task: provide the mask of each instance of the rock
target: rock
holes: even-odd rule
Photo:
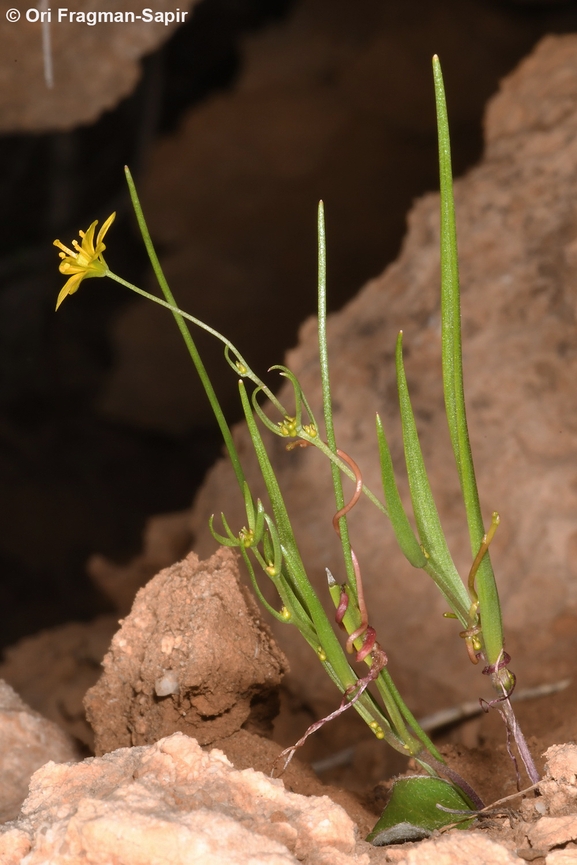
[[[545,776],[540,785],[540,793],[547,798],[547,813],[552,818],[561,818],[566,819],[569,815],[571,820],[575,820],[575,814],[577,814],[577,746],[572,743],[561,745],[555,745],[549,748],[546,753],[547,764]],[[545,831],[545,826],[539,825],[539,831]]]
[[[4,660],[0,667],[0,677],[5,679],[33,709],[58,725],[92,750],[94,742],[93,732],[86,720],[82,701],[87,690],[96,683],[101,673],[101,662],[114,634],[118,629],[118,619],[113,616],[102,616],[89,623],[72,623],[45,630],[33,636],[25,638],[4,651]]]
[[[5,681],[0,679],[0,776],[2,780],[0,787],[0,823],[15,819],[28,792],[28,785],[33,773],[47,762],[62,763],[77,761],[82,757],[75,741],[55,724],[32,710]]]
[[[575,785],[571,767],[575,762],[575,744],[550,747],[540,797],[523,801],[524,820],[502,814],[500,821],[493,819],[482,830],[436,834],[426,841],[375,849],[362,840],[350,813],[366,833],[367,812],[340,790],[345,810],[324,794],[325,788],[301,767],[291,767],[286,780],[315,794],[307,796],[287,791],[282,780],[273,779],[252,768],[236,769],[221,750],[204,751],[196,740],[176,732],[152,745],[120,749],[100,757],[62,766],[49,761],[32,776],[29,794],[17,819],[0,828],[0,862],[4,865],[40,865],[44,862],[67,865],[86,860],[98,865],[154,865],[161,860],[187,865],[201,861],[210,865],[251,865],[265,861],[274,865],[369,865],[369,861],[416,865],[424,863],[510,863],[547,856],[547,864],[574,861],[575,809],[565,816],[549,817],[554,798],[562,785]],[[266,765],[278,752],[278,747],[243,730],[222,741],[237,764],[244,765],[257,753],[257,764]],[[17,708],[23,705],[12,692],[4,702]]]
[[[552,817],[544,816],[536,823],[528,835],[529,840],[532,847],[541,850],[556,847],[567,844],[568,842],[577,840],[577,814],[560,817]]]
[[[488,863],[492,865],[518,865],[522,860],[502,845],[485,837],[480,833],[459,831],[450,834],[425,840],[417,845],[404,845],[405,850],[396,847],[394,856],[389,859],[399,865],[461,865],[461,863],[470,863],[470,865],[484,865]]]
[[[277,710],[276,691],[287,665],[268,628],[262,622],[254,600],[240,585],[235,553],[222,547],[209,561],[201,562],[195,554],[162,571],[138,592],[131,611],[114,637],[103,662],[104,672],[97,684],[87,692],[85,703],[88,719],[94,730],[96,754],[102,754],[125,746],[148,744],[178,730],[195,736],[202,745],[232,734],[243,726],[266,727]]]
[[[555,781],[565,783],[571,786],[577,790],[577,745],[570,743],[562,745],[555,745],[549,748],[546,753],[547,765],[547,776]]]
[[[292,759],[288,766],[283,771],[284,758],[280,756],[282,752],[281,744],[242,729],[223,739],[216,740],[214,747],[222,751],[238,770],[251,768],[262,772],[269,777],[280,777],[286,788],[292,792],[310,796],[320,796],[327,795],[344,809],[357,827],[359,837],[365,837],[372,829],[376,821],[375,807],[367,808],[367,802],[350,790],[335,786],[324,784],[310,766],[296,758]],[[362,792],[366,792],[369,785],[365,784]]]
[[[530,685],[571,675],[577,642],[577,437],[575,284],[577,277],[577,230],[574,205],[577,195],[577,35],[547,37],[504,83],[486,109],[486,151],[481,164],[455,183],[462,287],[464,366],[471,438],[486,525],[495,509],[502,520],[491,549],[501,595],[508,651],[521,684]],[[379,495],[381,485],[373,413],[380,411],[389,439],[404,501],[409,502],[403,474],[393,354],[398,330],[403,329],[407,373],[425,459],[444,528],[459,571],[466,578],[472,559],[444,412],[440,365],[439,292],[439,196],[429,194],[416,203],[409,217],[409,230],[399,259],[341,311],[329,317],[328,334],[338,444],[358,462],[367,485]],[[405,563],[388,523],[364,500],[350,514],[352,542],[360,561],[371,622],[390,658],[389,670],[414,711],[424,713],[478,696],[483,682],[473,672],[458,634],[459,627],[442,618],[447,605],[429,578]],[[270,453],[311,580],[326,598],[325,566],[340,580],[343,568],[331,520],[335,509],[328,462],[313,449],[286,452],[283,441],[269,436]],[[193,509],[194,550],[204,557],[214,548],[207,518],[222,509],[235,532],[245,523],[241,497],[230,494],[236,483],[229,464],[223,459],[211,471]],[[338,697],[307,645],[290,630],[274,622],[273,631],[291,661],[293,689],[320,716]],[[287,355],[287,363],[299,378],[317,417],[322,417],[314,319],[303,324],[298,347]],[[263,487],[246,428],[239,424],[235,436],[253,495],[262,495]],[[290,388],[280,394],[290,404]]]
[[[58,22],[59,9],[52,8],[52,20],[49,26],[54,84],[52,90],[45,85],[42,33],[40,23],[26,21],[24,15],[15,23],[6,22],[7,11],[15,5],[7,0],[2,0],[0,14],[4,25],[0,33],[0,52],[6,61],[0,70],[0,131],[5,132],[40,132],[69,130],[78,125],[94,122],[103,111],[113,109],[120,100],[130,94],[140,78],[140,58],[158,47],[173,33],[179,22],[175,19],[167,24],[143,21],[87,24],[69,20],[69,15]],[[143,6],[134,0],[116,0],[113,9],[104,10],[90,0],[81,0],[74,5],[74,13],[95,14],[106,11],[125,15],[129,12],[141,15]],[[154,12],[173,13],[176,7],[170,0],[155,0]],[[186,0],[180,4],[181,12],[187,14],[188,19],[197,0]]]
[[[533,851],[533,858],[540,852],[542,856],[546,856],[547,865],[556,863],[577,861],[577,776],[577,746],[573,742],[549,747],[545,754],[546,761],[544,777],[539,786],[539,796],[534,799],[528,798],[523,801],[521,810],[527,822],[519,824],[519,828],[527,841],[527,849]]]
[[[577,852],[575,847],[570,848],[553,850],[548,853],[546,859],[546,865],[575,865],[577,862]]]
[[[237,771],[220,751],[204,752],[195,740],[178,733],[149,746],[121,749],[100,758],[89,759],[75,766],[46,765],[33,778],[30,791],[19,820],[0,832],[0,859],[4,865],[16,865],[26,856],[27,865],[36,865],[48,861],[54,865],[83,861],[124,865],[150,865],[160,861],[188,865],[202,861],[203,865],[251,865],[265,861],[271,865],[354,865],[368,865],[368,855],[353,856],[356,829],[344,810],[325,796],[309,798],[285,791],[282,781],[270,779],[252,769]]]

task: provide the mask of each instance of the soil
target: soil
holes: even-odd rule
[[[159,573],[137,594],[131,611],[114,637],[103,662],[104,672],[95,686],[88,691],[84,700],[88,719],[95,733],[95,750],[98,756],[123,747],[151,744],[177,731],[185,733],[204,745],[229,736],[244,726],[258,731],[268,729],[277,709],[277,688],[289,665],[261,617],[255,601],[240,582],[236,553],[222,546],[209,560],[201,562],[194,553]]]

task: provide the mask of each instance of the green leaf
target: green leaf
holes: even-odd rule
[[[214,519],[214,513],[209,519],[209,529],[212,535],[217,542],[224,546],[231,547],[239,547],[240,543],[238,536],[234,535],[227,522],[223,512],[221,512],[221,519],[224,527],[227,532],[228,538],[218,533],[213,527]]]
[[[337,456],[337,447],[334,426],[329,368],[327,330],[327,282],[326,239],[323,201],[319,201],[318,210],[318,314],[318,337],[324,423],[328,448],[333,455]],[[348,583],[356,597],[357,590],[347,520],[345,515],[339,519],[339,534],[346,570]],[[331,462],[331,471],[337,512],[343,508],[345,502],[342,483],[341,472],[335,462]]]
[[[130,170],[125,165],[125,174],[133,207],[148,255],[157,280],[167,302],[170,306],[176,322],[200,379],[218,424],[226,446],[239,487],[242,491],[245,479],[241,464],[231,432],[205,367],[181,311],[177,307],[176,302],[168,285],[152,242],[133,179]],[[212,334],[222,338],[216,331],[209,329]],[[207,329],[203,323],[195,320],[198,325]],[[153,301],[157,299],[148,295]]]
[[[245,480],[243,486],[243,494],[248,524],[249,528],[254,531],[256,523],[254,505],[248,484]]]
[[[436,805],[456,811],[470,812],[470,804],[463,794],[454,786],[445,780],[429,776],[414,776],[397,780],[393,787],[390,799],[377,823],[366,840],[377,846],[420,840],[430,836],[434,830],[453,824],[461,819],[463,815],[445,812]],[[462,829],[470,828],[475,816],[457,823],[457,828]]]
[[[246,549],[241,544],[239,547],[240,552],[248,571],[254,591],[261,603],[268,612],[278,620],[283,623],[287,623],[283,616],[283,615],[270,605],[264,596],[258,584],[254,570]]]
[[[318,642],[330,657],[345,687],[351,683],[351,673],[349,665],[345,660],[343,651],[334,633],[321,603],[310,583],[300,556],[280,487],[252,413],[249,399],[242,379],[238,385],[245,417],[255,453],[271,504],[284,560],[294,582],[294,591],[299,593],[305,610],[317,634]]]
[[[441,294],[443,383],[447,419],[467,516],[473,559],[477,554],[485,533],[482,516],[469,438],[464,393],[462,353],[460,293],[449,127],[443,79],[439,58],[435,55],[433,65],[437,119],[439,160],[441,212]],[[503,650],[503,633],[501,612],[497,588],[488,552],[483,558],[477,573],[477,588],[486,654],[488,662],[495,665]]]
[[[427,560],[411,527],[401,501],[396,482],[390,452],[380,417],[377,413],[376,423],[383,488],[387,507],[389,515],[395,535],[403,553],[408,560],[414,567],[421,568],[425,567]]]
[[[396,369],[406,466],[413,509],[419,534],[428,558],[426,570],[433,578],[454,612],[466,627],[468,619],[468,613],[471,603],[469,596],[454,564],[444,536],[426,472],[407,384],[402,355],[402,332],[398,335],[396,351]]]

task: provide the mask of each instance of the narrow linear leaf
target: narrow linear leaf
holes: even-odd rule
[[[406,514],[398,491],[390,452],[380,417],[377,413],[376,423],[383,488],[387,507],[394,532],[403,553],[410,563],[417,568],[425,567],[427,560],[413,531]]]
[[[322,647],[326,657],[322,662],[327,672],[342,692],[359,678],[350,665],[343,649],[335,634],[322,605],[308,579],[297,546],[279,485],[254,418],[244,384],[241,379],[239,387],[245,417],[255,452],[271,503],[280,540],[283,563],[283,573],[287,574],[286,587],[293,595],[291,602],[296,611],[302,602],[299,616],[310,621],[318,638],[318,646]],[[394,748],[402,753],[407,753],[406,743],[393,732],[390,724],[369,693],[365,691],[353,707],[368,724],[377,718],[385,738]],[[304,628],[302,621],[298,626],[308,643],[316,650],[315,639],[308,628]]]
[[[236,447],[233,440],[231,432],[205,367],[186,323],[180,312],[173,311],[173,315],[202,384],[218,424],[230,458],[237,481],[242,492],[245,478]],[[154,247],[130,170],[125,165],[125,174],[133,207],[145,246],[153,269],[159,285],[166,300],[172,307],[176,307],[176,303],[166,279]]]
[[[324,421],[328,447],[332,454],[336,456],[337,448],[334,427],[328,356],[327,318],[326,239],[323,201],[318,206],[318,337]],[[347,520],[343,515],[339,521],[340,539],[346,570],[348,582],[356,595],[356,585]],[[342,509],[345,501],[343,490],[341,473],[335,462],[331,462],[331,469],[333,486],[337,511]]]
[[[376,682],[378,689],[382,696],[386,706],[389,707],[389,701],[393,700],[401,716],[411,729],[415,736],[432,756],[441,763],[445,762],[444,758],[427,735],[421,728],[419,724],[404,702],[386,667],[380,673]]]
[[[283,615],[270,605],[264,596],[257,581],[253,566],[246,549],[241,545],[239,548],[241,555],[247,568],[254,591],[264,608],[275,618],[281,622],[285,622]]]
[[[406,466],[413,509],[419,534],[427,555],[429,556],[427,569],[447,599],[452,609],[462,622],[466,624],[470,601],[467,591],[456,569],[446,543],[426,472],[407,384],[402,355],[402,331],[398,336],[396,350],[396,369]]]
[[[435,55],[433,62],[438,137],[441,213],[441,293],[443,382],[447,420],[466,511],[472,554],[475,558],[485,534],[469,438],[464,392],[462,353],[460,290],[449,127],[443,79],[439,58]],[[486,654],[490,663],[496,663],[503,649],[503,633],[501,612],[497,588],[488,552],[484,557],[477,573],[477,585]]]
[[[324,609],[310,583],[300,556],[290,521],[278,482],[252,413],[249,399],[241,379],[239,385],[241,400],[250,436],[271,504],[279,536],[284,560],[291,573],[319,638],[319,642],[344,684],[343,688],[355,681],[356,677],[351,678],[351,671],[341,646],[332,628]]]

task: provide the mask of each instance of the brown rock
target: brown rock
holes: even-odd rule
[[[35,771],[49,761],[57,763],[74,762],[80,760],[81,754],[73,739],[55,724],[30,709],[7,683],[0,679],[0,803],[0,823],[15,819],[27,794],[29,781]]]
[[[559,819],[546,816],[556,787],[571,784],[575,745],[554,746],[547,753],[546,784],[539,798],[525,799],[523,805],[535,805],[529,822],[508,819],[490,820],[482,831],[455,831],[420,842],[375,849],[361,840],[350,815],[365,832],[368,814],[341,790],[340,795],[350,816],[324,793],[334,794],[302,767],[290,767],[286,781],[315,794],[308,797],[285,791],[283,781],[273,780],[252,768],[252,760],[268,769],[279,748],[242,730],[222,742],[237,766],[250,765],[246,769],[234,768],[221,750],[203,751],[195,740],[178,733],[149,746],[122,749],[72,765],[46,764],[32,777],[29,794],[16,821],[0,829],[0,860],[3,865],[17,865],[26,858],[27,865],[39,865],[43,862],[68,865],[81,861],[122,865],[153,865],[157,862],[247,865],[263,861],[277,865],[303,862],[307,865],[345,865],[393,862],[403,865],[479,863],[510,863],[547,856],[547,865],[573,861],[574,848],[570,839],[575,836],[575,812]],[[564,754],[568,757],[569,772],[560,765]]]
[[[544,850],[548,850],[552,848],[567,844],[568,842],[577,840],[577,814],[560,817],[554,817],[544,816],[534,825],[528,834],[529,840],[533,848]]]
[[[547,776],[556,781],[565,783],[577,789],[577,745],[570,743],[562,745],[555,745],[549,748],[546,753],[547,765]]]
[[[64,130],[95,121],[103,111],[111,109],[134,89],[140,76],[139,59],[165,42],[179,24],[175,21],[168,24],[143,21],[87,24],[69,20],[69,15],[58,23],[58,7],[52,8],[52,20],[49,26],[54,84],[52,90],[46,87],[43,69],[42,24],[25,20],[25,9],[20,7],[21,17],[17,23],[7,22],[6,13],[16,5],[9,0],[0,2],[0,55],[4,60],[0,68],[0,131],[5,132],[42,132]],[[142,14],[143,5],[135,0],[116,0],[112,9],[106,9],[94,0],[78,0],[71,9],[76,13],[95,14],[106,11],[123,14],[130,12]],[[197,0],[187,0],[176,5],[170,0],[155,0],[154,12],[172,12],[179,6],[188,19]]]
[[[576,865],[577,861],[577,849],[574,847],[571,848],[563,849],[557,849],[553,850],[548,853],[545,861],[547,865]]]
[[[568,817],[572,820],[576,820],[577,808],[577,746],[571,742],[563,745],[555,745],[547,749],[545,756],[547,761],[545,775],[540,785],[540,793],[546,798],[547,806],[546,813],[555,818]],[[544,824],[538,831],[545,831]]]
[[[99,755],[124,746],[148,744],[178,730],[194,735],[203,745],[231,734],[246,724],[265,725],[276,712],[276,689],[287,666],[268,629],[262,622],[253,598],[240,585],[235,553],[222,547],[209,561],[201,562],[195,554],[161,572],[138,593],[131,612],[116,635],[103,662],[104,672],[100,680],[86,695],[85,708],[96,737],[95,750]]]
[[[357,795],[341,787],[325,785],[311,767],[297,758],[292,759],[288,766],[284,769],[285,757],[281,757],[281,746],[269,739],[241,729],[236,733],[215,742],[214,746],[223,752],[238,770],[250,768],[260,771],[270,777],[280,777],[286,788],[292,792],[310,796],[320,796],[327,795],[335,802],[343,807],[358,828],[359,836],[364,837],[371,831],[376,821],[375,809],[369,810]],[[364,784],[363,791],[366,791],[368,785]]]
[[[0,677],[6,680],[32,708],[54,722],[92,750],[93,746],[93,732],[86,720],[82,701],[87,690],[96,683],[101,673],[101,661],[118,626],[118,618],[111,616],[102,616],[89,623],[72,623],[43,631],[31,637],[25,638],[4,651],[4,661],[0,666]]]
[[[237,771],[220,751],[204,752],[195,740],[177,733],[152,746],[125,749],[72,766],[47,765],[34,776],[21,819],[0,835],[0,860],[7,865],[17,865],[26,853],[28,865],[49,861],[55,865],[84,861],[125,865],[149,865],[160,861],[188,865],[202,861],[203,865],[249,865],[265,861],[271,865],[289,865],[301,862],[318,865],[368,865],[368,856],[353,857],[355,838],[354,825],[343,809],[324,796],[308,798],[286,791],[281,781],[270,779],[252,769]]]
[[[470,429],[485,520],[495,508],[501,514],[501,525],[491,549],[501,595],[508,648],[521,683],[529,685],[571,674],[577,645],[577,589],[574,553],[577,521],[577,340],[575,310],[577,228],[574,203],[577,197],[577,36],[544,38],[533,54],[508,78],[488,108],[486,118],[487,147],[483,162],[455,185],[463,298],[464,365]],[[357,461],[371,490],[381,491],[373,412],[381,412],[397,468],[402,472],[402,447],[399,428],[393,355],[397,331],[403,328],[407,373],[426,462],[444,528],[460,572],[466,576],[472,559],[444,413],[440,367],[438,195],[428,195],[417,203],[409,217],[409,231],[400,257],[380,278],[370,283],[346,308],[330,317],[328,327],[336,431],[339,445]],[[364,500],[350,516],[352,541],[360,561],[371,620],[390,659],[390,671],[419,714],[477,696],[483,685],[470,666],[455,626],[441,617],[447,605],[428,577],[410,567],[399,552],[389,524]],[[326,598],[325,566],[339,579],[343,569],[331,521],[334,510],[329,467],[322,456],[311,449],[287,453],[280,439],[270,442],[272,458],[311,579]],[[192,512],[197,552],[205,557],[215,546],[207,527],[209,515],[222,508],[235,531],[245,523],[240,495],[233,499],[234,475],[225,460],[211,471]],[[319,714],[336,703],[336,692],[304,642],[275,623],[273,629],[290,659],[295,689]],[[314,319],[303,324],[298,348],[288,354],[288,364],[299,378],[317,416],[322,417]],[[263,487],[244,425],[234,431],[253,494],[261,496]],[[401,494],[407,502],[407,483],[401,479]],[[290,405],[290,390],[281,392]]]

